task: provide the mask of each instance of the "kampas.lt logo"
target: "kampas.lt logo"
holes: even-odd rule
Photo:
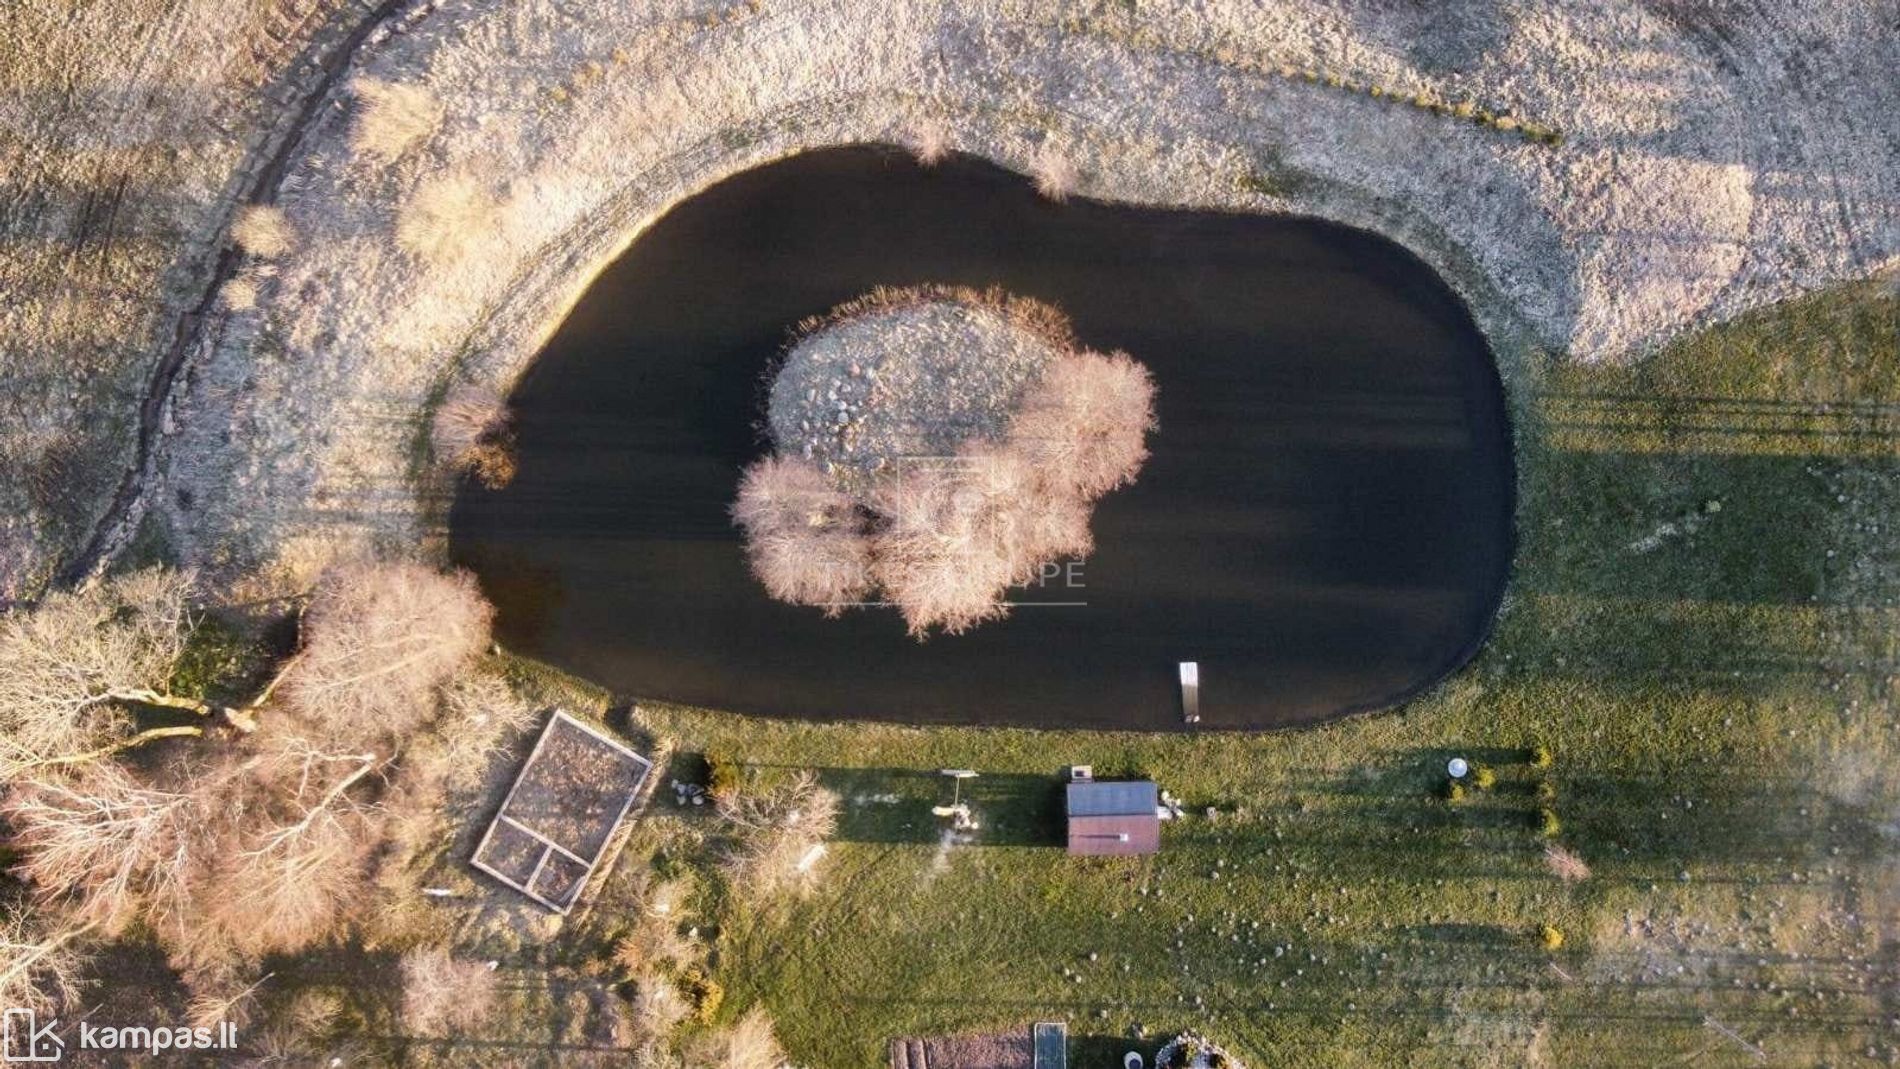
[[[59,1061],[64,1051],[64,1042],[54,1031],[58,1024],[57,1018],[42,1026],[38,1022],[36,1011],[29,1008],[9,1008],[4,1011],[4,1024],[0,1028],[0,1059],[8,1063],[47,1063]]]

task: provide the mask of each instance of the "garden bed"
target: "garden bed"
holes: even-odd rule
[[[470,860],[475,867],[563,915],[570,910],[614,834],[639,797],[652,767],[651,761],[603,733],[562,711],[555,711]]]

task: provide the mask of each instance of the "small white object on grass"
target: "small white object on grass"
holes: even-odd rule
[[[809,871],[827,851],[826,844],[820,843],[812,846],[801,858],[796,867],[797,871],[801,873]]]
[[[1454,757],[1448,762],[1447,771],[1450,776],[1455,779],[1461,779],[1466,775],[1469,769],[1467,761],[1461,757]]]

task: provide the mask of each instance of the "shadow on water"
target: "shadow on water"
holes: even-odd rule
[[[452,511],[452,549],[498,602],[504,642],[624,693],[762,714],[940,723],[1180,730],[1176,662],[1201,662],[1204,728],[1260,728],[1306,723],[1401,701],[1463,664],[1486,636],[1509,569],[1513,538],[1510,435],[1497,370],[1463,306],[1423,262],[1378,236],[1317,221],[1041,201],[1023,178],[967,158],[927,170],[887,151],[862,148],[815,152],[735,177],[690,199],[653,225],[590,289],[517,389],[520,474],[506,491],[463,490]],[[1014,592],[1021,604],[1009,619],[919,644],[883,609],[833,619],[771,601],[751,578],[727,511],[741,467],[761,454],[759,383],[792,324],[877,286],[924,282],[1003,287],[1063,307],[1090,347],[1127,350],[1156,373],[1160,429],[1139,482],[1102,500],[1092,524],[1098,546],[1073,584]]]

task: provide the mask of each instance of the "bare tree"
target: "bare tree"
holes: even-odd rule
[[[17,871],[33,884],[40,902],[67,909],[78,921],[115,933],[142,911],[173,917],[192,911],[192,887],[209,849],[204,836],[218,817],[230,771],[214,772],[184,791],[143,785],[116,762],[85,764],[62,776],[45,778],[11,794],[0,813],[14,830],[13,844],[23,853]],[[225,784],[213,785],[207,780],[224,776]]]
[[[479,781],[483,769],[492,758],[507,753],[509,740],[536,723],[535,707],[516,693],[508,681],[494,671],[477,670],[459,674],[441,689],[441,711],[438,729],[432,737],[440,743],[445,782],[452,787],[468,787]],[[410,765],[417,763],[412,750]]]
[[[463,384],[452,389],[437,408],[431,423],[431,446],[436,459],[452,471],[469,474],[491,489],[498,489],[511,482],[516,469],[512,416],[504,400],[492,390],[472,384]]]
[[[828,616],[837,616],[851,603],[864,597],[870,588],[870,543],[852,499],[837,489],[818,467],[800,459],[768,457],[745,470],[732,512],[735,520],[746,530],[748,558],[755,575],[773,597],[787,602],[822,607]]]
[[[189,608],[190,578],[165,570],[146,570],[110,579],[86,591],[52,593],[32,609],[15,610],[0,619],[0,778],[11,778],[31,768],[87,762],[158,738],[202,734],[196,724],[134,731],[126,706],[157,706],[205,715],[214,710],[202,699],[171,694],[166,686],[196,623]]]
[[[719,800],[719,812],[733,825],[736,834],[724,853],[720,866],[734,888],[744,894],[762,898],[799,885],[812,874],[809,862],[814,849],[824,843],[835,831],[839,801],[835,793],[821,786],[810,773],[801,773],[784,784],[764,792],[737,792]]]
[[[174,952],[186,962],[199,963],[300,950],[333,933],[338,923],[361,903],[367,864],[380,839],[376,810],[350,792],[384,766],[377,754],[328,751],[302,738],[291,738],[273,751],[247,762],[252,788],[245,815],[229,830],[209,882],[218,892],[200,896],[200,923],[185,929]]]
[[[428,1035],[462,1033],[478,1025],[490,1011],[497,997],[498,981],[495,962],[485,963],[454,958],[446,948],[436,947],[410,951],[402,957],[403,990],[402,1014],[405,1025],[414,1033]]]
[[[745,532],[749,562],[760,583],[779,601],[821,607],[830,616],[880,595],[901,610],[909,633],[922,639],[934,628],[953,634],[1007,614],[1004,592],[1013,584],[1031,581],[1050,562],[1092,551],[1089,515],[1098,497],[1133,480],[1148,456],[1146,438],[1155,427],[1153,381],[1147,369],[1123,353],[1103,354],[1081,349],[1065,316],[1049,305],[1000,293],[925,287],[907,290],[879,290],[799,326],[806,334],[866,313],[887,314],[924,301],[964,302],[995,313],[1054,351],[1012,409],[1000,441],[979,435],[963,438],[953,463],[895,464],[861,482],[841,480],[804,455],[766,457],[746,469],[732,513]]]
[[[84,961],[84,940],[94,926],[89,924],[49,923],[49,915],[13,903],[0,912],[0,1005],[49,1011],[72,1001],[79,989]]]
[[[878,533],[872,571],[882,592],[901,610],[911,634],[921,635],[934,625],[954,635],[1007,612],[997,595],[1018,574],[1011,502],[1004,496],[988,493],[970,483],[961,470],[928,468],[907,473],[876,491],[873,506],[884,522]]]
[[[250,1019],[258,991],[275,975],[268,973],[246,983],[249,972],[226,963],[221,963],[211,967],[188,971],[183,978],[191,996],[186,1009],[187,1022],[191,1027],[212,1029],[227,1021],[241,1028]]]
[[[320,580],[305,617],[305,642],[300,662],[284,682],[285,695],[300,719],[315,730],[352,748],[405,736],[435,709],[436,691],[489,645],[492,611],[467,573],[442,574],[417,563],[351,563],[331,569]]]
[[[691,1063],[700,1069],[782,1069],[786,1062],[786,1057],[775,1035],[771,1021],[761,1009],[754,1007],[730,1027],[707,1034],[695,1042],[691,1051]]]
[[[1052,360],[1012,423],[1010,439],[1022,451],[1048,485],[1049,495],[1071,495],[1090,501],[1132,481],[1147,459],[1146,436],[1155,427],[1153,378],[1146,368],[1123,353],[1073,352]]]

